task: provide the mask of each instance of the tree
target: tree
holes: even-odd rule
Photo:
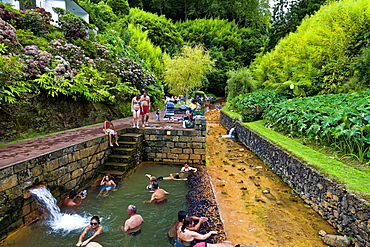
[[[206,73],[210,71],[215,61],[211,59],[209,51],[206,51],[202,45],[197,45],[193,47],[186,45],[181,49],[181,54],[176,55],[172,58],[166,60],[166,69],[164,74],[165,78],[165,84],[168,86],[171,93],[177,95],[187,95],[193,90],[201,87],[203,80],[205,77]]]
[[[118,16],[120,16],[127,15],[129,12],[129,5],[127,1],[125,0],[107,0],[107,5],[109,5],[112,9],[114,13]]]

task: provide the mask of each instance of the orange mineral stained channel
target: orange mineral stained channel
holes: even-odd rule
[[[206,114],[207,118],[207,155],[208,163],[207,168],[216,197],[228,239],[235,244],[242,244],[263,247],[267,246],[300,247],[326,246],[319,237],[318,231],[323,230],[329,233],[336,234],[336,230],[320,217],[310,206],[306,204],[267,166],[241,143],[235,140],[219,137],[226,134],[226,130],[217,121],[218,111],[212,111]]]

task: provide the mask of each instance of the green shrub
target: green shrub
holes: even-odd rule
[[[39,47],[42,50],[46,50],[48,46],[48,41],[44,38],[35,36],[32,31],[19,29],[15,31],[17,33],[18,39],[20,43],[23,47],[27,46],[31,46],[31,45]]]

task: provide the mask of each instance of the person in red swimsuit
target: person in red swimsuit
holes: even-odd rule
[[[150,107],[151,103],[150,101],[150,97],[148,96],[146,91],[143,91],[143,95],[142,95],[140,100],[141,104],[141,108],[142,122],[142,127],[148,126],[149,115],[150,111]]]

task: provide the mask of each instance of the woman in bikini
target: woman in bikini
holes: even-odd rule
[[[212,243],[203,242],[199,242],[194,244],[194,240],[199,240],[203,241],[207,239],[212,235],[218,233],[215,231],[210,231],[209,233],[205,234],[200,234],[195,231],[190,230],[188,229],[194,226],[193,218],[189,216],[187,216],[184,221],[183,225],[179,228],[177,234],[178,238],[176,241],[175,246],[178,247],[185,247],[189,246],[196,247],[234,247],[233,243],[229,241],[224,241],[220,243],[210,244]]]
[[[132,100],[131,108],[133,115],[133,128],[139,128],[139,124],[141,109],[141,94],[139,93],[137,93],[135,97]]]
[[[100,220],[98,216],[93,216],[90,221],[90,225],[86,226],[79,237],[78,244],[77,242],[76,246],[84,246],[88,244],[89,242],[90,241],[101,233],[103,232],[103,228],[105,228],[101,225],[100,224]],[[83,237],[87,234],[88,234],[89,238],[83,242],[82,241]]]

